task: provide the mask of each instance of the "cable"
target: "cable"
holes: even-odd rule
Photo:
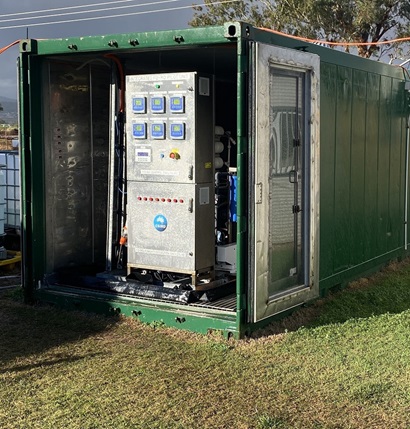
[[[126,16],[132,16],[145,14],[154,13],[170,12],[184,9],[188,9],[193,7],[193,5],[186,6],[182,6],[173,8],[167,8],[154,10],[113,15],[96,17],[82,18],[70,20],[66,20],[47,22],[28,24],[9,26],[0,27],[0,30],[19,28],[22,28],[40,26],[58,24],[71,23],[94,20],[105,19],[109,19]],[[225,0],[223,1],[215,2],[212,4],[222,4],[235,3],[241,0]],[[206,7],[206,4],[195,5],[195,6],[202,7]]]
[[[400,42],[410,41],[410,37],[406,37],[389,40],[380,41],[374,42],[330,42],[322,40],[311,39],[307,38],[290,35],[279,31],[267,28],[262,27],[258,27],[259,29],[273,33],[279,35],[302,41],[313,43],[323,43],[328,45],[337,46],[371,46],[387,44],[395,43]]]
[[[21,40],[17,40],[8,45],[0,49],[0,54],[1,54],[13,46],[19,43],[20,41]]]
[[[120,106],[119,111],[121,114],[124,110],[125,100],[125,77],[124,73],[123,66],[120,60],[116,55],[112,54],[107,54],[103,56],[112,59],[117,65],[119,73],[120,81]]]
[[[7,14],[0,15],[0,18],[11,16],[25,15],[29,14],[40,13],[45,13],[62,10],[76,9],[88,7],[99,6],[110,4],[114,4],[115,3],[111,1],[107,2],[90,4],[74,6],[60,7],[62,8],[47,9],[34,11],[18,12]],[[118,0],[114,2],[116,3],[123,3],[127,2],[134,1],[136,0]]]
[[[160,0],[162,1],[146,3],[129,5],[122,6],[118,6],[103,8],[95,9],[91,10],[60,13],[58,14],[43,15],[31,17],[0,19],[0,23],[5,22],[19,21],[39,19],[49,18],[63,16],[79,14],[83,14],[107,11],[121,9],[132,8],[146,6],[150,6],[162,3],[178,2],[182,0]]]

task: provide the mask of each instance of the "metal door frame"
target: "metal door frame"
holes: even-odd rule
[[[250,46],[250,124],[249,128],[251,144],[250,181],[249,214],[249,252],[251,256],[249,278],[249,302],[248,322],[257,322],[273,315],[294,307],[318,296],[319,292],[319,127],[320,114],[319,107],[319,90],[320,60],[317,55],[286,48],[253,42]],[[269,219],[268,204],[269,187],[264,184],[269,168],[269,157],[263,156],[262,151],[268,141],[270,127],[269,116],[270,107],[269,78],[271,68],[294,72],[301,72],[306,76],[305,101],[304,108],[306,112],[304,151],[304,162],[307,173],[303,178],[304,206],[305,239],[303,241],[304,267],[303,284],[269,295],[269,254],[266,223],[265,219]]]

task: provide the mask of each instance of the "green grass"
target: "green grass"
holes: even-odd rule
[[[129,319],[111,319],[45,307],[29,307],[22,305],[15,296],[0,294],[0,428],[82,428],[234,428],[327,429],[370,428],[410,428],[410,262],[392,267],[369,281],[364,280],[308,307],[258,333],[255,338],[239,341],[227,341],[216,335],[207,337],[157,326],[148,326]]]

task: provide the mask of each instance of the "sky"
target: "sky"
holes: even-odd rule
[[[188,28],[188,21],[193,17],[192,3],[200,4],[202,0],[56,0],[0,0],[0,48],[20,39],[28,37],[37,39],[112,34],[158,30],[167,30]],[[19,49],[17,44],[0,55],[0,96],[17,99],[17,92],[16,61],[19,54]],[[110,17],[105,19],[82,20],[86,18],[103,16]],[[33,16],[58,15],[33,20]],[[51,24],[53,21],[69,21],[73,22]],[[96,9],[112,9],[97,12]],[[126,15],[119,17],[113,17],[113,15]],[[5,28],[18,26],[21,28]],[[80,5],[82,8],[73,8]],[[49,9],[62,9],[52,11]],[[95,12],[86,13],[91,10]]]

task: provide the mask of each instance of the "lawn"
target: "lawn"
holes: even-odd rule
[[[393,266],[371,279],[363,279],[344,290],[317,302],[272,325],[252,338],[240,341],[226,340],[216,335],[206,336],[154,326],[144,325],[134,320],[106,318],[81,313],[61,311],[50,307],[28,307],[20,302],[18,291],[0,293],[0,428],[82,428],[233,428],[304,428],[410,428],[410,261]]]

